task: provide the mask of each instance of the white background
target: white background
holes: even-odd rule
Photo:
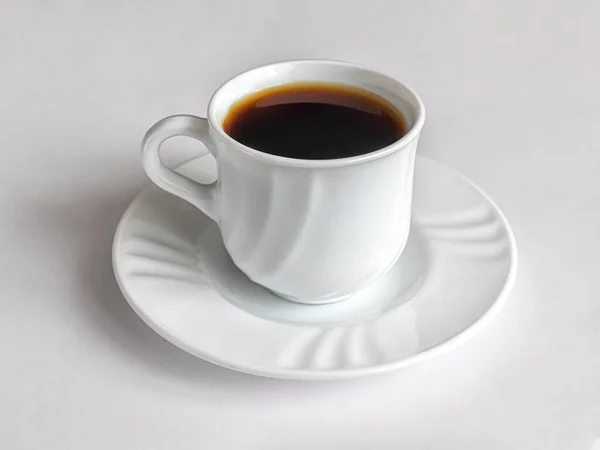
[[[600,447],[600,235],[600,3],[596,1],[478,1],[276,0],[116,1],[0,1],[0,449],[40,449],[262,449],[586,449]],[[110,261],[112,234],[122,213],[146,180],[139,164],[141,136],[156,119],[175,113],[204,114],[209,97],[222,81],[251,66],[292,58],[330,58],[362,63],[404,81],[419,92],[429,112],[419,151],[447,163],[480,184],[505,211],[514,228],[521,262],[514,291],[498,317],[480,335],[452,353],[395,374],[350,382],[306,383],[268,380],[227,371],[195,359],[160,339],[127,306],[114,281]],[[201,147],[178,140],[190,153]]]

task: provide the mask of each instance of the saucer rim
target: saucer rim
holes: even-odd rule
[[[426,156],[417,155],[417,159],[423,159],[450,171],[474,189],[497,213],[505,229],[509,244],[509,267],[507,276],[501,289],[495,300],[483,314],[464,329],[446,340],[399,360],[358,368],[319,370],[249,366],[244,364],[233,365],[226,360],[199,350],[170,328],[163,325],[159,325],[140,308],[127,288],[117,268],[117,260],[118,247],[123,240],[122,236],[127,222],[138,204],[156,188],[153,184],[146,185],[129,205],[120,220],[115,231],[112,248],[112,266],[116,281],[125,299],[138,316],[156,333],[175,346],[201,359],[221,367],[243,373],[269,378],[295,380],[318,381],[349,379],[392,372],[420,363],[458,347],[471,338],[475,336],[492,321],[506,301],[515,283],[518,263],[518,255],[516,242],[513,231],[504,213],[485,191],[461,173],[445,164]],[[207,155],[203,155],[189,159],[177,167],[179,168]]]

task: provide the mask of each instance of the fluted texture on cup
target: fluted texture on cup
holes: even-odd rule
[[[347,295],[369,284],[386,271],[399,255],[406,241],[409,231],[414,163],[417,138],[399,151],[364,163],[332,168],[300,168],[275,165],[251,158],[244,154],[223,148],[220,153],[219,221],[226,247],[236,265],[254,281],[286,297],[301,301],[316,302],[331,300]]]

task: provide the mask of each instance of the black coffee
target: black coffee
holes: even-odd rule
[[[350,157],[372,152],[390,145],[406,134],[407,128],[404,118],[391,104],[374,94],[363,90],[330,84],[295,84],[268,89],[246,97],[233,106],[223,124],[225,132],[237,141],[249,147],[269,154],[298,159],[333,159]]]

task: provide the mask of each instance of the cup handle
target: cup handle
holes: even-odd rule
[[[144,137],[142,144],[142,151],[143,167],[146,173],[155,184],[162,189],[191,203],[213,220],[217,220],[216,216],[215,199],[216,182],[206,185],[198,183],[182,175],[167,167],[161,162],[159,152],[161,145],[170,138],[177,136],[185,136],[193,138],[203,143],[211,154],[216,157],[216,146],[209,133],[209,127],[207,119],[189,115],[174,115],[160,120],[149,129]]]

